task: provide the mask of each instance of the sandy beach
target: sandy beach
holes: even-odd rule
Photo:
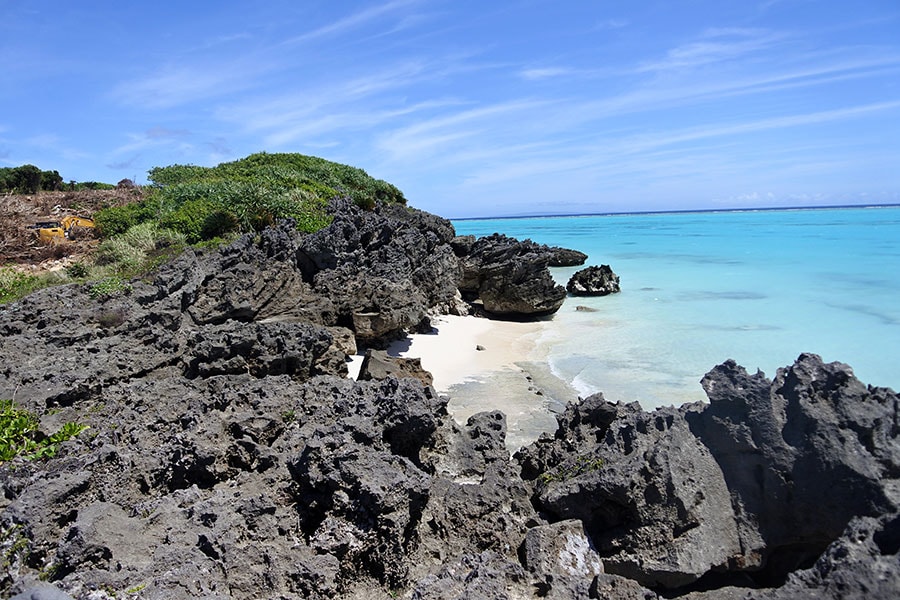
[[[553,376],[543,359],[539,342],[549,322],[506,322],[468,316],[443,315],[432,319],[434,330],[431,334],[413,334],[391,345],[388,351],[391,355],[420,358],[424,368],[433,374],[435,390],[450,397],[447,409],[459,423],[464,424],[471,415],[482,411],[499,410],[506,414],[508,427],[507,445],[511,452],[537,439],[542,432],[553,432],[556,427],[554,412],[562,409],[567,401],[574,400],[578,395],[563,382]]]

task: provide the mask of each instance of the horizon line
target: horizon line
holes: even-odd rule
[[[714,213],[735,212],[756,212],[781,211],[845,209],[858,208],[900,208],[900,203],[879,203],[877,204],[852,204],[818,205],[779,206],[761,207],[745,207],[657,210],[566,213],[536,214],[489,216],[465,217],[447,217],[451,221],[491,220],[510,219],[549,218],[584,217],[593,216],[626,216],[649,215],[676,214]]]

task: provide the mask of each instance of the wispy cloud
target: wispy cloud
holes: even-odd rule
[[[106,164],[106,167],[115,170],[120,171],[126,169],[131,169],[137,162],[139,158],[138,156],[134,156],[127,160],[111,162]]]
[[[168,148],[182,152],[190,151],[194,146],[187,138],[191,136],[187,133],[173,135],[164,132],[170,131],[159,127],[155,127],[141,133],[129,133],[125,134],[127,141],[111,151],[111,155],[115,156],[130,155],[136,154],[151,148]]]
[[[221,98],[235,92],[249,88],[265,70],[265,66],[227,61],[216,63],[199,64],[179,66],[169,66],[158,69],[156,73],[144,77],[121,82],[113,88],[112,97],[121,104],[150,109],[166,109],[185,104],[217,97]]]
[[[446,147],[449,142],[455,142],[480,135],[489,135],[492,131],[496,136],[502,129],[499,124],[516,120],[517,114],[520,118],[548,104],[541,100],[516,100],[438,116],[396,129],[380,137],[376,142],[377,147],[396,161],[420,160]]]
[[[662,72],[696,68],[701,66],[735,60],[752,54],[771,49],[774,45],[782,43],[786,38],[783,34],[754,29],[725,28],[708,30],[701,39],[671,49],[662,60],[647,62],[639,66],[638,71]]]
[[[336,36],[361,27],[388,14],[417,3],[419,0],[393,0],[358,12],[301,35],[286,40],[284,44],[293,44],[312,41],[319,38]]]
[[[868,104],[809,113],[788,115],[739,123],[698,127],[661,135],[657,134],[637,137],[625,141],[622,148],[630,152],[639,152],[647,149],[716,137],[740,135],[768,130],[804,126],[855,118],[875,113],[900,110],[900,100]]]
[[[537,80],[553,78],[569,75],[573,73],[573,69],[561,67],[546,67],[542,68],[528,68],[524,69],[519,72],[520,77],[527,80]]]

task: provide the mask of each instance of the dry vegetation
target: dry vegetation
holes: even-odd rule
[[[54,220],[66,215],[74,215],[91,217],[102,208],[121,205],[141,199],[144,192],[139,188],[119,188],[112,190],[92,190],[41,192],[29,195],[7,194],[0,196],[0,266],[12,266],[32,272],[37,272],[61,268],[90,254],[97,244],[97,240],[92,236],[83,236],[79,239],[49,244],[39,242],[35,231],[26,228],[36,222]]]

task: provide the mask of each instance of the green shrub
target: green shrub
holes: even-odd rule
[[[89,267],[83,263],[79,262],[75,262],[65,267],[66,274],[70,277],[74,279],[82,279],[88,276],[89,272]]]
[[[115,185],[107,183],[92,181],[85,182],[78,182],[71,186],[73,191],[90,190],[109,190],[116,189]]]
[[[99,211],[94,215],[95,226],[102,238],[109,238],[124,233],[134,226],[157,219],[159,208],[153,201],[153,197],[138,202],[106,208]]]
[[[95,260],[98,265],[112,267],[115,272],[124,275],[137,275],[157,265],[156,259],[161,256],[172,257],[181,252],[186,244],[185,236],[177,232],[159,226],[152,222],[146,222],[131,228],[127,231],[113,238],[105,240],[99,245],[95,255]]]
[[[34,275],[22,272],[9,267],[2,267],[0,270],[0,303],[5,303],[22,297],[42,287],[43,287],[40,278]]]
[[[0,463],[8,461],[19,455],[23,455],[29,459],[41,459],[52,458],[56,454],[59,444],[75,437],[85,430],[88,426],[73,422],[66,422],[59,431],[49,436],[42,434],[39,430],[39,420],[35,414],[18,407],[10,400],[0,399]]]
[[[208,168],[189,165],[176,165],[151,169],[150,178],[160,189],[160,205],[173,207],[173,212],[162,218],[167,225],[183,233],[194,244],[213,205],[227,215],[231,215],[243,231],[257,230],[281,218],[295,218],[302,230],[313,231],[330,223],[324,208],[329,199],[342,195],[348,196],[359,206],[372,210],[378,202],[406,204],[400,189],[384,181],[374,179],[361,169],[302,154],[279,154],[257,153],[240,160]],[[208,240],[208,232],[200,238]]]
[[[161,226],[181,233],[185,236],[188,243],[196,243],[207,237],[215,237],[204,235],[206,221],[214,214],[221,212],[219,206],[209,198],[197,196],[186,200],[176,209],[168,214],[159,221]]]
[[[202,179],[212,170],[208,168],[192,165],[180,165],[176,164],[165,167],[154,167],[148,173],[148,177],[151,182],[158,186],[169,186]]]
[[[91,285],[88,292],[92,299],[103,299],[119,293],[127,293],[131,291],[131,286],[119,277],[111,276],[100,280]]]
[[[195,244],[228,237],[231,233],[259,231],[281,219],[292,218],[302,232],[314,232],[332,223],[326,208],[329,200],[339,196],[349,197],[359,206],[371,210],[379,203],[406,203],[403,193],[391,184],[373,178],[361,169],[306,155],[257,153],[239,160],[209,168],[192,165],[174,165],[151,169],[148,175],[156,190],[142,202],[102,210],[94,217],[101,236],[109,241],[145,223],[156,223],[160,230],[167,229],[183,235],[186,243]],[[132,268],[142,263],[142,249],[129,242],[103,243],[97,260],[106,264],[120,263]]]

